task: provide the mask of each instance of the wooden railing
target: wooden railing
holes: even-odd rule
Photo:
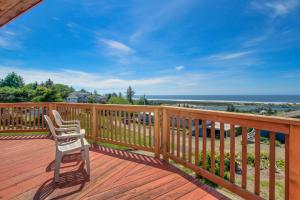
[[[274,199],[282,197],[286,199],[300,199],[300,120],[293,119],[234,113],[180,108],[163,106],[139,106],[117,105],[81,104],[55,103],[22,103],[18,104],[0,104],[0,132],[46,131],[47,129],[42,115],[51,113],[54,108],[59,111],[64,119],[69,120],[80,119],[82,127],[86,129],[86,136],[93,141],[126,146],[131,148],[153,152],[156,157],[161,157],[167,162],[174,161],[192,170],[200,177],[223,187],[247,199]],[[277,162],[283,159],[282,175],[277,173]],[[264,163],[263,156],[267,157],[267,170],[262,171],[260,166]],[[269,136],[265,143],[261,143],[261,134],[267,132]],[[279,144],[276,140],[279,135],[284,138],[284,144]],[[250,142],[249,133],[256,133]],[[267,191],[262,190],[267,183]],[[281,196],[277,193],[285,193]]]
[[[31,132],[35,131],[38,132],[43,131],[47,131],[47,127],[43,115],[47,114],[48,115],[52,105],[48,103],[0,103],[0,132]]]

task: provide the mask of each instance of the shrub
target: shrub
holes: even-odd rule
[[[230,155],[229,153],[225,153],[224,158],[224,179],[229,180],[230,164]],[[215,153],[215,175],[220,175],[220,155],[219,153]],[[210,152],[207,152],[206,157],[206,170],[209,171],[211,167],[211,156]],[[204,183],[209,185],[213,187],[217,187],[218,185],[202,177],[198,174],[197,173],[197,178],[203,179]],[[198,166],[202,167],[203,166],[202,159],[203,156],[202,153],[200,153],[199,162]],[[235,163],[235,169],[237,169],[238,165],[239,164]]]

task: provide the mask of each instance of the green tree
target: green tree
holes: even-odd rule
[[[63,84],[54,84],[53,88],[61,97],[62,98],[66,98],[70,93],[75,91],[74,88],[68,86]]]
[[[7,87],[5,86],[10,87],[19,88],[24,86],[24,81],[22,77],[18,75],[14,72],[11,73],[10,73],[2,80],[0,80],[0,87]]]
[[[45,83],[45,86],[48,88],[50,88],[54,86],[54,82],[49,78]]]
[[[135,92],[130,85],[127,89],[126,94],[127,99],[132,105],[133,101],[133,97],[135,93]]]

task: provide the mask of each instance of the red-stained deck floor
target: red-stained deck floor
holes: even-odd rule
[[[100,147],[95,147],[90,150],[91,170],[91,174],[90,178],[87,177],[84,169],[84,163],[80,161],[80,155],[76,154],[64,157],[59,184],[54,184],[53,179],[54,155],[54,143],[51,139],[19,137],[0,137],[0,199],[144,199],[180,199],[184,200],[189,199],[228,199],[207,186],[197,183],[197,181],[158,159],[137,154]]]

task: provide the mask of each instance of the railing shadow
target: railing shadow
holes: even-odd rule
[[[42,184],[39,188],[35,194],[33,199],[36,200],[45,199],[48,197],[58,189],[63,189],[70,188],[75,186],[79,186],[80,187],[76,189],[69,192],[63,192],[65,193],[59,195],[52,198],[50,199],[57,199],[64,198],[79,192],[84,188],[85,184],[89,181],[89,177],[86,173],[85,169],[84,168],[84,162],[82,162],[82,163],[77,170],[63,173],[60,174],[59,182],[55,183],[53,178],[49,179]]]
[[[51,137],[47,134],[35,134],[33,135],[7,135],[3,136],[5,135],[0,135],[0,140],[25,140],[40,139],[48,139]]]
[[[93,145],[90,151],[96,152],[113,157],[120,159],[147,165],[150,166],[175,173],[179,175],[183,178],[187,180],[189,182],[195,185],[199,188],[205,191],[216,198],[217,199],[227,200],[228,198],[220,193],[216,191],[216,189],[202,183],[199,180],[192,176],[182,171],[173,165],[170,164],[161,159],[155,158],[150,156],[138,154],[137,153],[120,150],[109,148],[104,147],[96,145]]]

